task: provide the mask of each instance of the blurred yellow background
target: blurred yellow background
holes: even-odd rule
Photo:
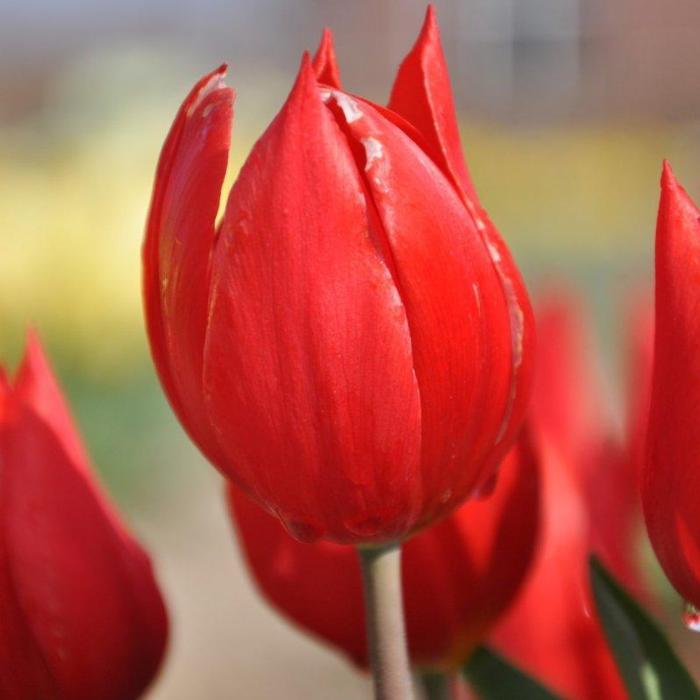
[[[340,659],[291,630],[258,601],[239,562],[224,513],[219,480],[185,438],[162,397],[148,356],[140,302],[140,245],[158,151],[181,99],[198,76],[226,60],[230,65],[228,82],[238,90],[230,182],[254,141],[287,95],[302,49],[314,49],[325,23],[333,28],[347,88],[384,102],[396,67],[415,39],[425,6],[413,0],[258,2],[239,0],[172,3],[98,0],[86,8],[75,0],[31,0],[3,10],[0,121],[0,346],[7,363],[17,362],[27,324],[38,327],[71,400],[98,470],[153,552],[169,595],[174,619],[173,650],[152,698],[364,698],[368,683]],[[693,0],[653,3],[648,0],[446,0],[436,3],[461,120],[465,149],[478,191],[535,289],[555,280],[565,280],[586,294],[595,311],[609,367],[620,361],[611,351],[625,304],[635,290],[650,287],[655,216],[661,160],[668,157],[691,193],[700,197],[700,5]]]

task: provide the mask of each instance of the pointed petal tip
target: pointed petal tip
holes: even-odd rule
[[[437,44],[438,49],[442,54],[442,49],[440,39],[440,31],[436,11],[433,5],[429,4],[426,9],[424,19],[421,28],[411,49],[404,59],[403,63],[407,62],[411,57],[420,61],[423,60],[424,54],[430,47]]]
[[[337,60],[335,53],[333,34],[329,27],[324,27],[319,45],[312,62],[316,77],[319,83],[325,84],[331,87],[340,89],[342,88]]]
[[[698,207],[675,175],[669,161],[665,159],[663,162],[661,180],[661,208],[669,206],[679,211],[684,209],[690,217],[698,216]]]
[[[342,89],[340,74],[334,47],[334,40],[332,31],[328,27],[324,27],[318,48],[313,58],[312,64],[318,82],[325,84],[333,88]]]
[[[668,161],[664,161],[661,184],[656,231],[656,254],[657,290],[659,286],[660,272],[663,267],[673,276],[677,276],[682,269],[684,275],[688,270],[688,256],[695,258],[700,255],[700,210],[696,204],[676,177]],[[674,285],[679,282],[667,282]]]
[[[30,324],[25,331],[25,349],[16,375],[18,378],[24,375],[28,372],[34,374],[39,367],[47,367],[48,361],[37,329]]]
[[[309,50],[304,50],[301,60],[300,65],[300,73],[309,71],[313,72],[312,59]]]
[[[678,183],[670,163],[668,159],[664,159],[662,164],[662,168],[661,185],[662,189],[668,189],[674,187],[678,185]]]
[[[439,36],[439,27],[436,10],[433,4],[428,4],[426,11],[424,20],[419,37],[419,42],[428,40]]]
[[[226,88],[225,80],[227,76],[228,66],[226,63],[222,63],[220,66],[209,73],[202,78],[198,86],[198,94],[200,98],[204,95],[218,89]]]
[[[311,91],[317,92],[317,78],[309,51],[304,51],[302,55],[298,72],[294,83],[287,99],[288,104],[299,98],[308,97]]]
[[[225,80],[228,68],[228,64],[224,63],[217,68],[201,78],[186,100],[187,108],[186,113],[187,117],[191,117],[198,108],[211,96],[217,94],[222,100],[232,103],[236,94],[233,89],[226,85]]]
[[[39,333],[34,325],[31,324],[27,326],[25,333],[26,352],[34,351],[43,351],[43,348]]]

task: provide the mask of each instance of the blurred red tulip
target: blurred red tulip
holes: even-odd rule
[[[223,85],[223,68],[202,79],[183,104],[165,144],[159,163],[144,249],[144,282],[147,323],[154,361],[171,404],[190,435],[214,464],[267,510],[276,514],[297,538],[310,541],[323,538],[342,543],[374,543],[400,539],[453,510],[487,481],[512,445],[526,410],[532,367],[533,322],[525,288],[506,247],[476,201],[461,152],[451,90],[432,9],[418,41],[400,69],[388,109],[343,92],[328,31],[313,65],[306,55],[287,102],[252,151],[233,188],[220,227],[214,226],[229,148],[233,93]]]
[[[627,391],[626,432],[628,453],[627,460],[631,480],[637,485],[637,493],[640,489],[645,457],[645,449],[652,381],[654,333],[654,311],[653,300],[644,294],[635,299],[628,312],[626,353],[627,357],[627,372],[626,381]]]
[[[700,475],[698,460],[700,433],[700,211],[674,177],[670,167],[666,162],[662,178],[656,237],[656,280],[655,335],[652,388],[648,427],[646,457],[642,487],[644,513],[651,543],[668,578],[683,598],[700,608],[700,510],[698,506]]]
[[[141,695],[158,670],[168,637],[166,612],[146,554],[123,526],[115,511],[96,484],[68,410],[36,338],[30,337],[24,360],[12,385],[3,374],[0,384],[0,697],[10,700],[133,700]]]
[[[552,443],[542,442],[543,516],[540,546],[525,586],[509,612],[495,630],[492,641],[500,651],[569,700],[623,700],[626,696],[595,613],[595,608],[588,580],[587,561],[589,550],[588,529],[589,523],[585,500],[575,479]]]
[[[565,289],[557,289],[550,292],[538,306],[536,320],[540,340],[530,412],[534,430],[552,442],[569,464],[574,465],[577,478],[584,484],[590,472],[597,470],[592,458],[600,445],[610,434],[611,415],[605,399],[594,339],[577,298]]]
[[[636,541],[640,523],[639,497],[633,464],[634,445],[644,437],[634,430],[635,412],[644,402],[643,397],[646,367],[640,353],[644,350],[635,344],[642,341],[643,317],[630,316],[630,342],[635,343],[629,358],[634,386],[630,385],[628,406],[628,431],[624,441],[619,437],[610,406],[612,402],[604,386],[593,335],[575,298],[565,292],[560,292],[541,304],[538,316],[538,331],[543,340],[539,355],[530,417],[537,433],[553,444],[564,464],[569,470],[584,500],[590,523],[590,546],[628,587],[638,593],[642,592],[641,576],[636,559]]]
[[[415,536],[404,545],[402,568],[405,613],[410,654],[415,665],[454,669],[483,638],[514,597],[527,572],[534,551],[539,519],[539,466],[528,439],[522,438],[504,461],[495,494],[488,500],[468,502],[448,518]],[[277,521],[231,485],[228,492],[231,514],[249,569],[263,595],[276,609],[304,629],[348,654],[357,664],[368,666],[361,576],[355,548],[328,542],[305,544],[293,539]]]
[[[615,439],[588,332],[577,304],[561,293],[542,306],[538,319],[540,352],[530,419],[542,451],[543,499],[543,519],[540,546],[530,577],[509,613],[495,631],[494,641],[501,651],[570,700],[611,700],[627,697],[597,619],[588,574],[588,555],[594,550],[633,591],[644,590],[635,556],[639,507],[635,480],[628,464],[628,452]]]

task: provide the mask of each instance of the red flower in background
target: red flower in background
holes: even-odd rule
[[[610,700],[626,696],[597,618],[588,572],[588,555],[595,551],[627,586],[639,593],[644,587],[635,557],[639,518],[639,504],[634,473],[629,463],[631,453],[615,439],[605,396],[594,364],[591,340],[576,304],[561,293],[542,306],[538,315],[539,355],[530,421],[542,453],[543,519],[539,551],[531,573],[519,597],[494,634],[494,642],[505,654],[571,700]]]
[[[656,278],[655,335],[652,388],[642,493],[645,518],[650,539],[664,571],[680,595],[695,606],[700,608],[700,512],[698,497],[700,487],[700,211],[674,177],[670,166],[666,162],[662,178],[656,237]]]
[[[628,456],[627,464],[630,471],[630,478],[637,486],[637,493],[640,493],[645,460],[646,437],[649,414],[653,368],[654,324],[654,302],[648,294],[640,295],[629,308],[628,316],[626,353],[628,360],[628,369],[626,377],[627,394],[626,429]]]
[[[30,336],[25,358],[12,384],[3,373],[0,382],[0,697],[15,700],[133,700],[140,696],[157,671],[164,652],[167,635],[167,615],[146,554],[124,527],[97,485],[65,403],[36,338]]]
[[[539,520],[539,466],[528,439],[524,436],[502,464],[497,487],[490,499],[470,501],[446,519],[408,540],[404,546],[402,566],[404,602],[409,648],[413,664],[452,670],[469,655],[512,601],[525,576],[534,552]],[[262,594],[281,613],[306,630],[348,654],[359,665],[368,666],[362,586],[358,558],[354,548],[329,542],[301,543],[290,536],[277,519],[268,514],[231,485],[228,494],[232,518],[250,571]]]
[[[397,540],[451,511],[488,481],[513,443],[527,406],[532,363],[533,323],[525,288],[506,247],[476,200],[461,150],[449,81],[433,13],[430,9],[421,36],[399,70],[388,109],[342,91],[328,32],[313,64],[306,56],[286,104],[253,149],[232,190],[221,225],[214,226],[229,148],[233,93],[223,85],[222,68],[201,80],[182,106],[163,149],[157,173],[144,250],[144,287],[148,331],[155,363],[174,411],[209,459],[249,495],[284,522],[296,537],[306,540],[325,538],[346,544]]]

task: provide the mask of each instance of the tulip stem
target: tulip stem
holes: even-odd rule
[[[413,700],[414,696],[411,672],[407,649],[403,609],[401,578],[401,545],[397,543],[380,547],[358,547],[364,585],[367,631],[376,700]]]

